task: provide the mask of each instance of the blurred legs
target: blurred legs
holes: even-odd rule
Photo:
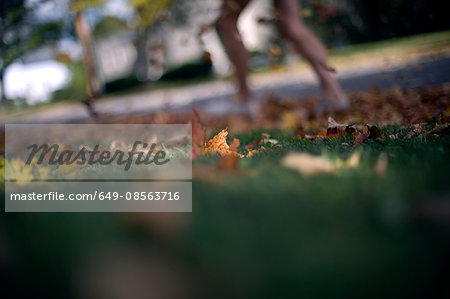
[[[277,12],[277,24],[281,33],[287,38],[293,42],[295,46],[309,62],[312,66],[320,81],[323,98],[329,101],[336,102],[337,104],[346,98],[346,97],[334,75],[327,66],[326,51],[324,47],[314,34],[306,28],[299,15],[300,9],[298,0],[274,0],[274,5]]]
[[[248,54],[246,49],[243,44],[242,39],[237,27],[237,21],[239,16],[250,0],[225,0],[222,9],[220,16],[216,23],[216,28],[228,56],[234,67],[235,74],[237,81],[239,90],[236,99],[242,101],[248,100],[250,96],[250,91],[247,83],[248,63]]]
[[[291,41],[309,62],[313,68],[321,84],[322,98],[335,107],[346,107],[347,103],[346,96],[332,72],[328,68],[327,63],[326,50],[322,44],[313,33],[306,28],[299,15],[300,8],[298,0],[274,0],[274,6],[277,12],[277,24],[280,31],[285,37]],[[238,86],[238,92],[236,99],[243,101],[248,100],[250,96],[250,91],[247,83],[248,63],[249,58],[241,37],[237,27],[237,22],[240,15],[250,0],[224,0],[221,13],[216,23],[216,28],[229,58],[234,67]]]

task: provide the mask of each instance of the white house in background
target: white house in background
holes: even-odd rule
[[[199,42],[197,37],[199,29],[202,24],[212,24],[218,16],[221,1],[213,0],[205,0],[204,5],[210,13],[206,15],[191,15],[187,26],[176,27],[166,23],[155,28],[149,35],[147,41],[147,60],[148,68],[147,77],[151,80],[157,80],[165,71],[200,58],[206,49],[211,55],[214,72],[220,75],[224,75],[230,73],[230,65],[221,43],[214,29],[207,31],[202,37],[202,43]],[[137,36],[130,32],[116,35],[96,41],[96,53],[99,67],[105,83],[131,74],[137,56],[136,43]],[[242,33],[244,43],[249,50],[263,50],[267,48],[269,39],[272,34],[271,28],[257,23],[258,17],[267,16],[271,8],[269,0],[251,1],[241,16],[238,23],[239,29]]]
[[[137,56],[136,49],[133,42],[136,38],[136,34],[132,32],[126,32],[109,37],[96,42],[95,46],[98,66],[100,69],[101,76],[104,82],[107,82],[122,78],[131,74]]]
[[[213,24],[217,18],[220,11],[222,1],[212,0],[205,0],[203,4],[203,10],[209,11],[209,15],[195,15],[191,16],[187,26],[179,27],[175,27],[165,26],[160,32],[156,32],[157,36],[156,38],[162,41],[166,51],[166,64],[168,69],[198,58],[202,56],[204,50],[208,51],[211,55],[214,70],[216,74],[223,75],[230,73],[230,63],[225,53],[219,38],[216,32],[213,28],[202,35],[202,42],[205,48],[197,41],[197,35],[201,24]],[[272,34],[272,29],[266,26],[258,24],[258,18],[269,15],[271,7],[271,1],[265,0],[259,0],[257,1],[251,1],[242,14],[239,20],[238,25],[239,30],[242,34],[243,42],[248,50],[263,50],[267,48],[269,39]],[[150,41],[154,38],[150,36]]]
[[[147,43],[149,67],[148,72],[148,79],[157,80],[165,71],[201,57],[206,49],[211,55],[214,72],[220,75],[224,75],[230,72],[230,65],[221,43],[214,29],[209,31],[202,36],[204,47],[198,42],[197,36],[200,25],[213,23],[218,14],[221,1],[215,0],[205,0],[204,5],[208,5],[209,14],[192,16],[188,26],[176,27],[166,24],[153,32],[149,37]],[[66,66],[54,60],[54,47],[43,47],[37,50],[27,54],[24,58],[8,67],[5,73],[5,93],[10,98],[26,98],[28,103],[32,104],[50,99],[52,92],[62,88],[70,82],[71,74]],[[95,42],[97,61],[100,75],[105,83],[125,77],[131,74],[137,57],[135,33],[130,32],[118,34]],[[242,34],[244,43],[249,50],[263,50],[267,48],[268,41],[272,33],[269,27],[257,24],[258,17],[267,15],[271,7],[268,0],[252,1],[243,13],[238,23],[239,28]],[[66,40],[60,43],[58,50],[69,54],[71,58],[77,60],[81,59],[81,48],[77,43],[71,40]]]

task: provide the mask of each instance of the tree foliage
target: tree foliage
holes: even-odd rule
[[[173,0],[156,0],[152,1],[144,0],[129,0],[129,4],[135,9],[136,13],[139,18],[139,26],[143,28],[150,26],[155,20],[159,12],[168,6]]]
[[[107,0],[72,0],[70,6],[70,10],[73,12],[82,12],[89,8],[91,8],[99,6],[107,2]]]
[[[55,41],[60,37],[62,30],[62,22],[50,22],[40,23],[34,15],[35,8],[48,0],[35,1],[31,6],[24,0],[9,0],[0,2],[0,79],[2,86],[2,100],[6,100],[3,85],[3,78],[5,69],[17,59],[21,57],[26,53],[42,45]]]
[[[127,24],[124,20],[111,16],[106,16],[97,23],[93,29],[93,33],[94,37],[98,38],[100,37],[104,37],[120,32],[125,31],[130,29]]]

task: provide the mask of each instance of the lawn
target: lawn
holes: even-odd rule
[[[356,149],[344,144],[352,144],[354,137],[343,137],[314,140],[297,139],[278,131],[271,132],[271,137],[279,141],[276,148],[266,145],[266,151],[238,161],[238,170],[216,167],[204,174],[199,169],[218,164],[215,157],[204,158],[194,164],[204,178],[194,182],[193,245],[196,253],[205,265],[217,265],[212,271],[222,270],[215,274],[252,294],[274,296],[282,290],[288,293],[294,292],[309,298],[354,294],[372,297],[401,294],[406,297],[420,294],[424,296],[435,290],[436,279],[443,261],[448,260],[448,236],[450,232],[448,221],[439,217],[450,196],[447,174],[450,163],[450,135],[430,137],[419,135],[406,140],[407,132],[396,125],[380,129],[382,134],[399,134],[399,140],[384,139],[369,140]],[[338,170],[332,173],[305,176],[281,165],[280,160],[290,151],[321,155],[331,160],[346,159],[355,151],[361,153],[360,164],[355,168]],[[260,137],[260,131],[236,136],[245,144]],[[388,163],[385,172],[377,170],[377,162],[383,154],[387,156]]]
[[[300,138],[292,132],[281,130],[255,130],[233,135],[241,140],[238,152],[246,153],[245,145],[261,139],[262,133],[269,134],[272,142],[259,143],[258,148],[265,147],[250,156],[229,161],[217,155],[202,156],[194,160],[193,213],[181,215],[183,225],[176,225],[169,229],[163,226],[179,223],[180,214],[163,214],[162,218],[151,214],[133,215],[87,213],[59,214],[10,213],[2,215],[2,226],[8,227],[6,236],[19,260],[12,265],[7,280],[13,284],[21,280],[19,273],[41,274],[28,284],[43,292],[47,291],[44,281],[62,276],[70,277],[89,255],[98,259],[129,247],[147,251],[162,250],[165,258],[176,263],[198,280],[203,291],[227,297],[237,293],[243,298],[270,297],[295,294],[307,298],[339,297],[348,295],[370,297],[432,297],[448,293],[441,288],[449,260],[450,234],[448,203],[450,191],[447,174],[450,163],[450,136],[447,129],[438,133],[431,133],[435,126],[424,127],[422,133],[409,137],[410,130],[395,124],[380,128],[381,138],[368,139],[354,149],[354,136],[308,138]],[[350,167],[338,167],[335,171],[305,175],[283,166],[280,161],[290,152],[308,153],[332,162],[345,161],[355,153],[360,153],[360,161]],[[73,292],[72,279],[64,278],[51,290],[60,295]],[[380,168],[380,158],[387,162]],[[397,134],[399,138],[382,137]]]
[[[385,91],[373,90],[350,94],[351,111],[337,118],[338,123],[323,116],[313,116],[309,99],[291,101],[270,98],[263,103],[260,119],[249,120],[237,115],[215,116],[200,112],[186,115],[169,112],[102,120],[115,123],[182,123],[191,120],[193,127],[193,212],[174,214],[140,213],[3,213],[0,222],[8,254],[2,273],[6,283],[28,297],[52,293],[57,298],[73,296],[91,282],[96,289],[113,292],[122,284],[109,283],[115,274],[125,286],[134,285],[136,277],[150,277],[143,285],[151,289],[178,287],[191,297],[240,297],[244,298],[281,297],[329,298],[334,297],[447,298],[450,294],[448,287],[450,263],[450,186],[447,179],[450,162],[449,100],[450,89],[445,85],[417,90],[394,89]],[[92,275],[106,276],[105,280],[86,279]],[[21,287],[25,276],[34,278],[26,283],[28,288]],[[228,127],[229,137],[223,134]]]

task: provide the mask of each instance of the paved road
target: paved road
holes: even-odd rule
[[[168,90],[151,91],[143,93],[125,95],[108,100],[99,101],[97,105],[100,112],[114,115],[127,114],[147,114],[151,112],[156,112],[169,108],[178,111],[190,110],[194,108],[213,114],[220,114],[240,111],[242,107],[232,102],[233,88],[229,82],[212,82],[208,83]],[[365,90],[370,87],[385,89],[395,86],[406,88],[415,88],[424,86],[437,85],[450,82],[450,55],[437,58],[429,57],[402,67],[392,68],[388,70],[373,69],[351,74],[342,74],[339,80],[346,91]],[[46,108],[14,115],[0,117],[0,122],[33,123],[79,122],[90,118],[83,104],[73,103],[61,105],[53,105]],[[318,94],[318,87],[314,84],[306,84],[300,82],[312,82],[308,79],[289,76],[281,82],[274,79],[270,86],[263,85],[255,89],[256,99],[264,99],[264,94],[272,93],[281,98],[293,97],[299,98]]]
[[[394,68],[387,71],[375,70],[341,76],[340,81],[345,91],[352,91],[365,90],[371,87],[375,87],[381,89],[388,89],[397,86],[404,88],[418,88],[426,86],[440,85],[444,83],[450,82],[450,57],[435,58],[426,58],[403,67]],[[272,87],[263,87],[257,90],[257,94],[272,93],[281,98],[296,97],[304,97],[317,95],[319,92],[318,86],[307,86],[299,84],[296,80]],[[190,106],[181,108],[182,110],[193,106],[197,109],[219,114],[231,109],[237,111],[241,108],[237,105],[230,103],[231,94],[227,94],[217,97],[206,97],[200,100],[195,101]],[[259,96],[254,97],[260,99],[265,97]]]

